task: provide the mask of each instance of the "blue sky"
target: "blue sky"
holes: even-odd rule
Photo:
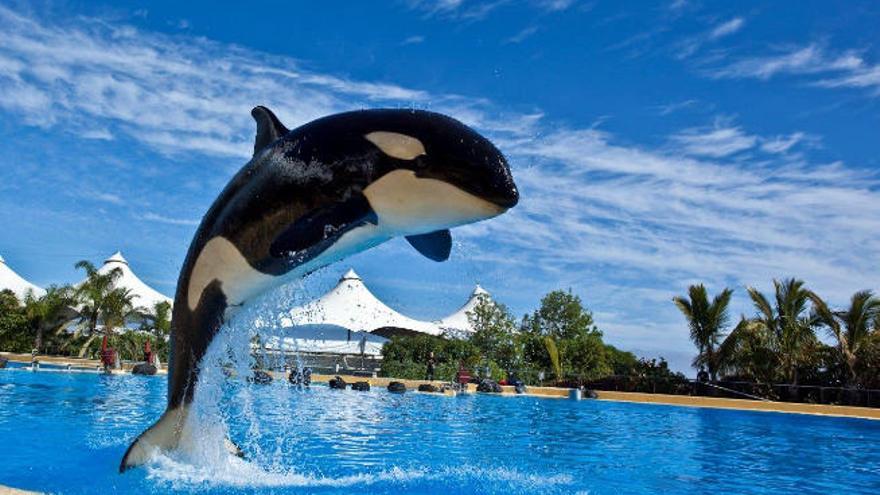
[[[381,106],[426,108],[451,114],[490,136],[509,157],[523,197],[520,205],[502,218],[457,230],[453,260],[442,265],[427,261],[398,239],[312,277],[303,290],[316,293],[331,286],[348,265],[356,268],[380,297],[412,317],[439,317],[459,307],[477,281],[519,314],[533,310],[542,293],[569,287],[586,301],[610,342],[643,355],[663,355],[685,370],[692,354],[685,324],[669,300],[693,282],[705,282],[713,293],[725,286],[735,287],[734,314],[752,314],[743,287],[769,288],[774,277],[798,276],[837,305],[858,289],[878,289],[880,249],[880,104],[880,5],[874,3],[786,2],[641,2],[412,0],[393,2],[0,2],[0,252],[20,274],[41,285],[79,280],[72,263],[84,258],[98,262],[120,248],[143,279],[169,296],[198,219],[231,176],[248,158],[255,129],[248,112],[256,103],[270,106],[290,128],[334,111]]]

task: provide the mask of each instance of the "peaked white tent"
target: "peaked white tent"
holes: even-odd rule
[[[474,333],[475,331],[469,320],[468,313],[473,312],[483,297],[490,302],[493,302],[488,292],[479,285],[477,285],[466,303],[460,309],[448,316],[435,322],[435,325],[448,335],[459,337],[466,337]]]
[[[443,332],[436,324],[407,317],[387,306],[372,294],[354,270],[350,269],[339,281],[337,286],[320,298],[292,310],[280,321],[284,327],[293,327],[311,325],[328,325],[341,327],[356,332],[369,332],[386,327],[402,328],[432,335],[439,335]]]
[[[334,325],[320,324],[309,324],[287,329],[286,335],[283,339],[273,336],[266,338],[263,344],[266,349],[275,351],[292,352],[304,352],[315,353],[381,356],[382,347],[389,339],[368,333],[351,331],[345,328]]]
[[[3,257],[0,255],[0,290],[11,290],[19,300],[23,300],[28,291],[33,291],[35,296],[41,296],[45,294],[45,290],[29,282],[19,275],[7,265]]]
[[[103,265],[98,270],[99,273],[104,274],[108,273],[115,268],[120,268],[121,274],[116,280],[115,287],[121,287],[131,290],[133,297],[133,302],[135,306],[150,309],[158,302],[167,302],[171,304],[172,300],[149,286],[140,279],[131,269],[126,259],[122,256],[121,252],[118,251],[105,260]],[[80,287],[85,281],[85,279],[76,285]]]

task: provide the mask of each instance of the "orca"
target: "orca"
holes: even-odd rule
[[[158,421],[134,440],[120,463],[120,472],[147,461],[155,450],[173,450],[187,440],[186,419],[198,383],[200,362],[218,331],[245,304],[266,291],[346,257],[402,235],[424,256],[439,262],[448,258],[451,247],[450,228],[497,216],[517,204],[519,195],[505,157],[488,139],[451,117],[427,111],[400,109],[375,109],[347,112],[321,118],[289,131],[270,110],[260,105],[251,111],[257,125],[253,157],[231,180],[202,218],[180,272],[172,313],[167,408]]]

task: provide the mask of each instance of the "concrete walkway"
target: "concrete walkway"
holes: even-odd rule
[[[40,492],[36,492],[20,490],[1,485],[0,486],[0,495],[40,495]]]

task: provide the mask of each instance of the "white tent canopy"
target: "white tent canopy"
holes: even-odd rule
[[[358,332],[368,332],[386,327],[392,327],[412,330],[431,335],[440,335],[443,331],[433,322],[416,320],[403,315],[386,305],[372,294],[354,270],[349,270],[340,280],[337,286],[323,296],[305,305],[292,309],[287,316],[283,317],[281,322],[283,326],[290,327],[313,324],[334,325]]]
[[[382,337],[364,332],[356,332],[334,325],[318,325],[313,324],[299,326],[287,330],[286,335],[283,339],[276,336],[272,336],[265,339],[263,344],[264,348],[275,351],[320,353],[377,356],[381,356],[382,346],[389,340]]]
[[[475,331],[469,320],[468,313],[473,312],[479,303],[482,297],[491,302],[491,298],[488,292],[484,290],[481,286],[477,285],[466,303],[458,310],[452,314],[442,319],[435,322],[436,326],[446,333],[457,336],[468,336]]]
[[[0,255],[0,290],[11,290],[19,300],[23,301],[28,291],[33,291],[34,295],[39,297],[45,294],[45,290],[29,282],[19,275],[7,265],[3,257]]]
[[[140,279],[131,269],[126,259],[118,251],[114,254],[105,260],[103,265],[97,270],[101,274],[106,274],[115,268],[120,268],[121,274],[116,280],[114,287],[129,289],[134,297],[133,300],[134,306],[148,309],[152,309],[154,305],[160,302],[167,302],[171,304],[172,300],[149,286]],[[81,286],[86,280],[77,283],[77,286]]]

